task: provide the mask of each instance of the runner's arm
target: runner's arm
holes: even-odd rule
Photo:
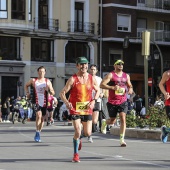
[[[24,90],[25,88],[25,92],[28,98],[30,98],[30,93],[28,88],[33,84],[33,79],[30,79],[25,85]]]
[[[170,97],[169,92],[168,94],[164,86],[166,82],[170,77],[170,73],[167,71],[163,73],[162,78],[159,84],[159,87],[162,93],[164,94],[165,100],[169,99]]]
[[[130,77],[127,73],[127,82],[128,90],[128,94],[132,94],[133,92],[133,88],[132,84],[130,80]]]
[[[107,84],[111,81],[112,77],[112,73],[108,73],[103,79],[101,83],[100,84],[100,88],[110,90],[117,90],[118,86],[119,85],[112,86]]]
[[[47,84],[48,88],[48,92],[52,95],[56,94],[55,93],[54,89],[53,89],[51,81],[48,79]]]

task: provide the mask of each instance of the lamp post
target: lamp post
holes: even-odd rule
[[[147,112],[148,109],[148,57],[150,54],[150,32],[146,31],[145,31],[143,32],[142,33],[142,54],[144,57],[144,74],[145,90],[145,106]]]
[[[142,54],[144,57],[144,73],[145,77],[144,75],[145,81],[145,98],[146,100],[147,99],[146,101],[145,99],[145,106],[146,110],[148,109],[148,58],[150,51],[149,52],[150,46],[150,42],[152,42],[156,47],[159,52],[161,61],[161,76],[163,73],[163,57],[161,51],[159,47],[156,43],[155,41],[150,40],[150,32],[146,31],[142,32],[142,34]],[[137,37],[130,37],[126,36],[124,39],[123,43],[123,47],[126,48],[128,48],[129,44],[129,39],[141,39],[141,38]],[[146,39],[147,41],[147,42],[145,41]]]
[[[152,79],[151,92],[152,99],[152,103],[153,105],[155,101],[154,96],[155,98],[154,89],[155,84],[154,77],[154,72],[156,61],[157,60],[159,59],[159,54],[158,50],[153,51],[153,45],[152,47],[152,51],[150,60],[151,68],[151,75]]]

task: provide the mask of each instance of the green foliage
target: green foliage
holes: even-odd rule
[[[161,127],[162,125],[166,125],[168,128],[170,125],[170,121],[167,116],[166,113],[165,109],[161,109],[158,107],[153,106],[149,108],[147,112],[146,118],[148,119],[148,125],[150,129],[156,128],[157,127]]]
[[[136,123],[136,119],[135,112],[133,109],[128,115],[127,113],[126,120],[126,126],[129,127],[136,127],[137,126]]]
[[[159,128],[163,125],[167,125],[165,126],[170,127],[170,121],[167,116],[165,110],[166,109],[161,109],[157,107],[153,106],[149,108],[146,115],[144,117],[136,116],[135,117],[134,110],[131,111],[130,114],[127,114],[126,119],[126,126],[129,127],[141,127],[139,128],[149,127],[150,129]]]

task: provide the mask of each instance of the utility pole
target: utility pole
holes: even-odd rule
[[[144,74],[145,90],[145,106],[147,112],[148,109],[148,57],[150,54],[150,33],[149,31],[145,31],[143,32],[142,33],[142,54],[144,57]]]

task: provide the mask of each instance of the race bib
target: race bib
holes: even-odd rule
[[[115,91],[115,94],[118,95],[124,95],[125,91],[125,88],[121,88],[121,86],[119,89]]]
[[[76,112],[79,112],[81,116],[82,115],[87,115],[89,110],[87,106],[89,102],[89,101],[85,102],[76,102]]]

